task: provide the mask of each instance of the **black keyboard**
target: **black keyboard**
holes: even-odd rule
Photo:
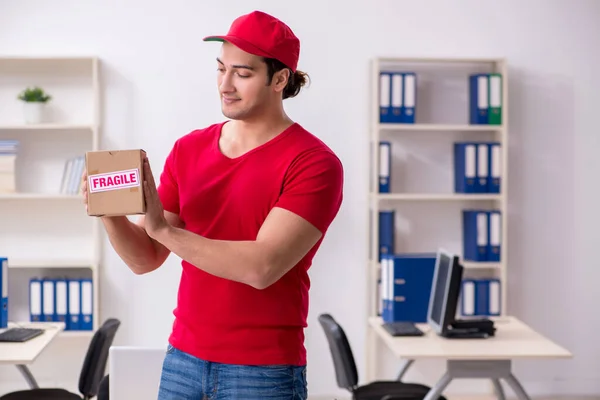
[[[398,321],[394,322],[389,322],[382,325],[385,330],[392,336],[423,336],[424,332],[417,327],[414,323],[406,321]]]
[[[36,337],[44,333],[44,329],[32,328],[18,328],[10,328],[0,333],[0,342],[24,342]]]

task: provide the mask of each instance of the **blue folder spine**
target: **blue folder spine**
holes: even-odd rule
[[[402,93],[403,103],[401,113],[401,123],[408,124],[414,124],[415,120],[417,95],[417,76],[415,72],[402,72]]]
[[[488,142],[489,148],[489,169],[488,192],[491,193],[501,193],[502,169],[502,153],[501,144],[498,142]]]
[[[379,75],[379,84],[378,91],[379,97],[380,123],[391,123],[398,122],[399,116],[397,118],[392,111],[392,72],[381,71]]]
[[[395,253],[395,210],[380,210],[379,213],[379,261],[381,261],[383,255],[391,254]]]
[[[473,193],[477,192],[476,186],[477,168],[477,147],[475,143],[461,142],[456,142],[454,145],[454,154],[453,158],[454,162],[454,188],[456,193]]]
[[[0,328],[7,328],[8,326],[9,314],[8,305],[8,275],[9,271],[8,266],[8,258],[0,258]]]
[[[488,216],[488,210],[483,210],[467,209],[462,212],[463,216],[462,220],[463,236],[463,258],[465,261],[480,262],[484,262],[488,261],[488,245],[489,241]]]
[[[469,76],[469,120],[471,124],[479,125],[488,124],[489,103],[488,98],[488,81],[489,79],[488,74],[473,74]]]
[[[379,146],[379,193],[391,193],[391,188],[390,181],[391,183],[392,160],[391,147],[392,145],[390,141],[380,141]]]
[[[488,218],[488,248],[487,255],[488,261],[493,262],[501,262],[502,238],[502,214],[500,210],[487,210]]]

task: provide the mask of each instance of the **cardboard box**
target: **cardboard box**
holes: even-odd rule
[[[86,152],[87,189],[88,203],[88,216],[119,216],[141,214],[146,212],[143,184],[144,179],[143,168],[143,163],[146,153],[140,149],[133,150],[105,151]]]

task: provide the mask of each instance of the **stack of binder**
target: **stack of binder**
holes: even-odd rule
[[[0,140],[0,193],[11,193],[16,192],[16,181],[15,174],[17,153],[18,151],[19,141],[15,140]]]
[[[381,266],[380,305],[380,312],[384,322],[405,321],[420,323],[427,322],[427,314],[429,303],[429,298],[432,285],[436,259],[436,253],[414,253],[410,254],[387,254],[382,257]]]
[[[501,144],[498,142],[456,142],[454,145],[454,189],[456,193],[500,193],[501,187]]]
[[[30,320],[36,322],[42,321],[51,322],[64,322],[66,326],[65,330],[74,331],[89,331],[93,329],[93,289],[92,280],[88,278],[79,279],[59,278],[32,278],[29,283],[30,305]]]
[[[502,75],[498,73],[482,73],[478,74],[473,74],[469,76],[469,119],[471,124],[480,125],[502,125],[502,119],[503,98],[502,93]]]
[[[488,210],[466,209],[462,211],[463,216],[462,220],[463,242],[463,258],[466,261],[479,262],[500,262],[501,258],[502,237],[501,214],[501,210]]]
[[[396,123],[411,124],[415,123],[417,77],[415,72],[382,71],[379,75],[379,97],[380,123]]]
[[[501,313],[501,284],[500,280],[496,278],[484,279],[476,279],[466,278],[462,280],[462,285],[460,299],[460,310],[462,316],[467,317],[480,317],[499,316]]]

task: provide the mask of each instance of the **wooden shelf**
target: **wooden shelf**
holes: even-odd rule
[[[466,261],[462,261],[462,264],[464,268],[469,269],[485,269],[483,270],[492,269],[498,269],[502,268],[502,264],[501,263],[493,262],[478,262]]]
[[[17,124],[11,125],[0,125],[0,132],[5,131],[36,131],[43,130],[66,131],[86,131],[93,132],[94,128],[92,125],[78,124],[73,125],[71,124],[23,124],[21,125]]]
[[[466,269],[480,269],[484,270],[502,268],[502,263],[494,262],[484,262],[464,261],[461,256],[461,262],[462,266]],[[370,260],[370,264],[377,269],[381,268],[381,264],[375,260]]]
[[[505,128],[501,125],[479,125],[457,124],[409,124],[387,123],[379,123],[377,128],[381,131],[433,131],[447,131],[449,132],[454,131],[477,132],[500,132]]]
[[[66,194],[38,193],[0,193],[0,200],[82,200],[82,198],[79,194],[75,195]]]
[[[398,63],[407,64],[419,64],[423,63],[428,64],[483,64],[501,64],[507,61],[503,58],[477,58],[459,57],[455,58],[433,57],[427,57],[377,57],[374,61],[383,64],[390,63],[394,64]]]
[[[91,260],[83,259],[63,259],[57,258],[55,259],[51,258],[29,259],[13,259],[9,258],[9,268],[94,268],[94,264]]]
[[[456,201],[477,200],[481,201],[502,200],[502,194],[489,194],[481,193],[483,194],[453,193],[392,193],[388,194],[382,193],[372,193],[371,196],[377,199],[382,200],[414,201]]]
[[[17,62],[29,63],[33,62],[37,63],[46,62],[59,62],[63,63],[68,62],[97,62],[99,59],[95,56],[74,56],[70,55],[58,56],[42,56],[20,55],[6,55],[1,57],[0,58],[0,63]]]

